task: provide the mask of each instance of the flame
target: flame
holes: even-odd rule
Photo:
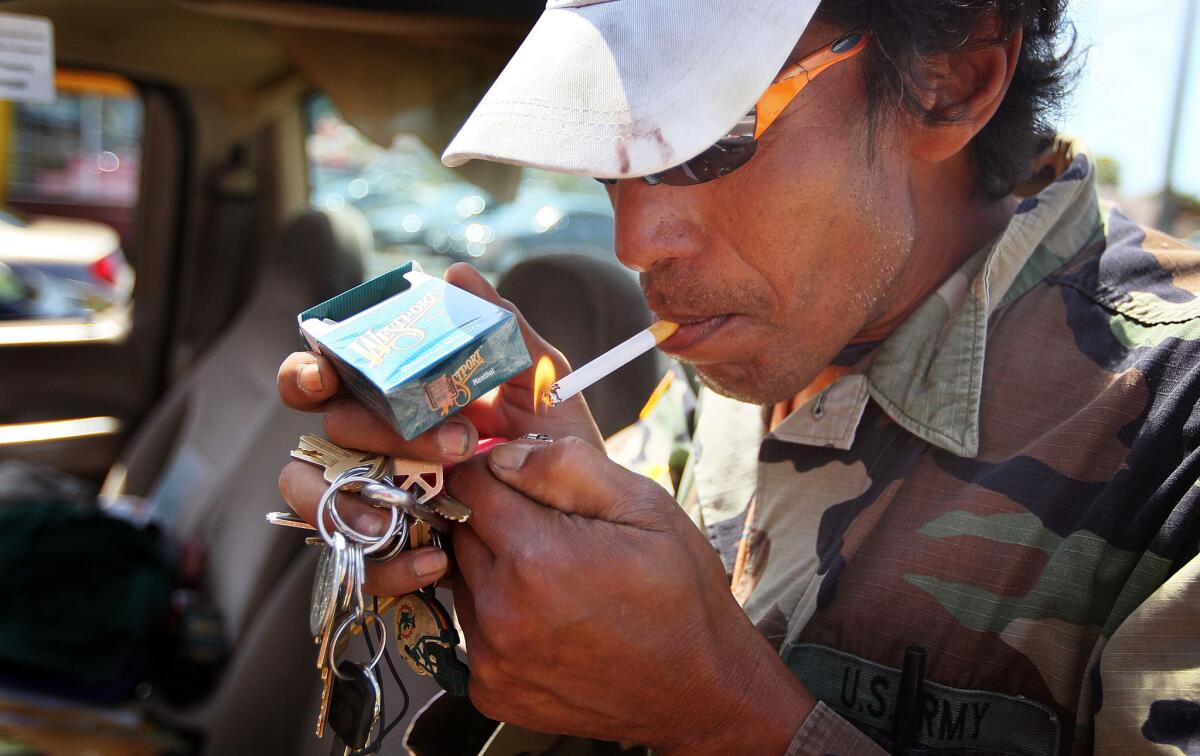
[[[547,395],[548,389],[558,380],[553,362],[548,356],[542,356],[539,360],[536,367],[533,388],[533,405],[535,414],[540,413],[543,407],[549,407]]]

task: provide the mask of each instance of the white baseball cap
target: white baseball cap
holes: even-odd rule
[[[661,172],[704,152],[745,117],[782,68],[812,18],[820,0],[551,0],[526,39],[441,157],[451,167],[479,159],[602,178],[631,178]]]

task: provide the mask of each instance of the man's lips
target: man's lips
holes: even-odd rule
[[[661,318],[679,323],[679,328],[674,334],[659,345],[662,350],[669,353],[681,354],[705,341],[715,333],[729,319],[730,315],[726,314],[708,317],[701,317],[673,316],[659,312]]]

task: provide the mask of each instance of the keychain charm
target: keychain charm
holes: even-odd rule
[[[456,652],[459,636],[446,609],[434,595],[417,592],[402,597],[396,602],[395,623],[396,638],[405,661],[417,674],[432,677],[445,690],[452,695],[465,697],[467,693],[468,666],[457,658]]]

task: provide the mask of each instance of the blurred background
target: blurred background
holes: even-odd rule
[[[569,250],[606,259],[612,256],[611,210],[594,181],[524,170],[516,200],[503,204],[453,175],[417,139],[400,137],[386,150],[371,144],[342,120],[327,99],[317,98],[310,105],[309,156],[313,206],[336,210],[349,203],[365,211],[375,235],[381,269],[390,267],[392,257],[420,256],[433,268],[450,259],[468,260],[490,273],[502,272],[524,257],[552,250]],[[1062,109],[1061,129],[1087,143],[1099,161],[1104,197],[1119,202],[1141,223],[1166,229],[1183,238],[1200,241],[1200,55],[1191,54],[1198,31],[1194,0],[1143,0],[1135,4],[1116,0],[1075,0],[1072,13],[1086,62],[1076,91]]]
[[[1081,43],[1087,50],[1086,64],[1079,85],[1064,111],[1063,126],[1068,133],[1083,138],[1100,161],[1105,195],[1118,201],[1139,222],[1161,228],[1195,243],[1200,241],[1200,97],[1200,56],[1195,52],[1199,32],[1196,0],[1141,0],[1135,4],[1115,0],[1076,0],[1070,5]]]

